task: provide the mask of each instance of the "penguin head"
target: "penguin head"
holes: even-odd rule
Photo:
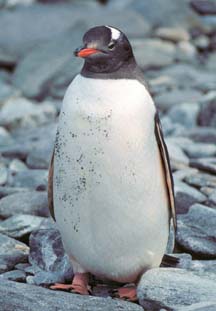
[[[83,46],[75,50],[74,55],[85,59],[85,63],[84,65],[85,69],[91,72],[100,73],[108,73],[115,72],[127,63],[134,59],[132,48],[129,41],[126,36],[119,29],[109,26],[99,26],[92,28],[85,33],[83,39]]]

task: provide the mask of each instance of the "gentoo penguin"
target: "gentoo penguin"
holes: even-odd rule
[[[123,283],[134,283],[134,286],[119,288],[115,296],[133,301],[136,300],[136,285],[141,275],[147,270],[159,266],[166,249],[169,233],[170,220],[176,225],[173,183],[167,150],[162,133],[159,118],[153,101],[144,82],[141,71],[137,66],[130,43],[125,35],[118,29],[108,26],[98,26],[87,31],[83,38],[83,46],[75,51],[75,55],[85,60],[81,73],[74,78],[65,94],[59,120],[54,151],[50,165],[48,190],[50,211],[60,231],[64,247],[73,265],[74,277],[72,284],[54,284],[51,289],[67,289],[80,294],[89,294],[88,274]]]

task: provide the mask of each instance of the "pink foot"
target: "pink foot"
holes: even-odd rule
[[[91,290],[89,285],[88,284],[88,274],[86,273],[76,273],[74,276],[72,284],[65,284],[57,283],[51,286],[50,288],[56,290],[63,290],[70,291],[70,292],[82,295],[87,295],[91,294]]]
[[[113,291],[114,295],[115,298],[119,298],[123,300],[125,300],[133,302],[137,302],[138,301],[136,293],[136,288],[135,286],[132,286],[128,287],[124,287],[118,288],[118,289]]]

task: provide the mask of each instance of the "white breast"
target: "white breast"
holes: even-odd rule
[[[59,121],[54,167],[54,202],[56,218],[67,252],[81,264],[88,271],[112,279],[122,281],[133,280],[142,271],[148,267],[158,266],[165,250],[168,236],[168,205],[159,153],[154,133],[154,122],[155,108],[151,98],[144,86],[136,80],[104,80],[85,78],[79,75],[73,80],[66,93]]]

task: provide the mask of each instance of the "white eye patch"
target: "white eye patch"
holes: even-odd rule
[[[118,40],[119,36],[120,38],[121,33],[118,29],[108,26],[105,26],[111,30],[111,40]]]

